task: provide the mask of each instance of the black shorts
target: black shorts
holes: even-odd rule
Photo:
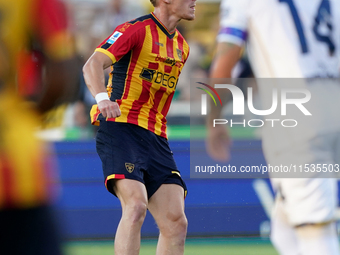
[[[97,152],[101,158],[105,180],[105,184],[108,191],[115,195],[111,180],[118,179],[130,179],[139,181],[145,184],[147,192],[149,198],[153,195],[162,184],[177,184],[183,187],[185,197],[187,192],[186,186],[180,175],[174,160],[173,156],[166,138],[157,135],[150,131],[136,125],[127,123],[121,123],[109,121],[101,121],[96,138],[96,146]]]

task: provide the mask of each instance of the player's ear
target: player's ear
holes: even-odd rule
[[[159,0],[162,1],[167,4],[170,4],[172,0]]]

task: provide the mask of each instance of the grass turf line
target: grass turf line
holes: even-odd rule
[[[188,239],[186,242],[185,255],[208,255],[206,254],[222,255],[226,254],[231,255],[277,255],[277,253],[269,241],[258,238],[221,238],[205,239]],[[113,254],[113,242],[109,241],[84,241],[82,242],[70,242],[65,244],[65,255],[94,255],[92,254],[111,255]],[[155,240],[143,240],[141,246],[140,255],[146,255],[155,254],[157,241]]]

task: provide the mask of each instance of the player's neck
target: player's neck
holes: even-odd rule
[[[155,8],[154,12],[153,13],[157,18],[167,29],[170,33],[173,33],[175,31],[180,19],[174,15],[170,15],[166,10],[162,10],[161,8]]]

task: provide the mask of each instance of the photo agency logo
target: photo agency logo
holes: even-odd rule
[[[202,94],[201,97],[201,115],[207,115],[207,95],[208,94],[212,99],[216,107],[217,105],[216,101],[215,99],[211,92],[208,90],[200,87],[196,87],[201,90],[202,90],[207,93],[207,94]],[[215,94],[219,100],[219,101],[222,107],[223,105],[221,99],[219,95],[215,89],[211,86],[207,84],[201,82],[197,82],[197,83],[205,86],[215,93]]]
[[[271,104],[271,108],[262,110],[254,108],[254,95],[252,86],[247,88],[247,100],[245,100],[245,96],[242,90],[235,85],[229,84],[215,84],[214,87],[205,83],[197,82],[197,83],[210,89],[217,97],[220,103],[221,107],[223,106],[222,101],[216,89],[227,89],[231,93],[232,99],[232,110],[233,116],[245,116],[245,106],[247,105],[248,109],[253,115],[260,116],[259,118],[239,121],[236,121],[232,119],[213,119],[213,128],[217,125],[228,125],[232,127],[236,125],[246,127],[262,127],[267,122],[273,127],[278,124],[284,127],[296,127],[298,124],[298,120],[293,118],[284,119],[272,118],[265,118],[265,116],[273,115],[276,111],[280,111],[279,116],[287,117],[287,106],[292,105],[296,106],[295,110],[299,110],[305,116],[311,116],[311,114],[304,105],[311,100],[311,93],[307,89],[299,88],[284,88],[280,89],[274,88],[272,89]],[[217,103],[212,93],[205,88],[197,87],[199,89],[207,93],[201,95],[201,115],[207,115],[208,109],[207,94],[210,96],[216,107]]]

